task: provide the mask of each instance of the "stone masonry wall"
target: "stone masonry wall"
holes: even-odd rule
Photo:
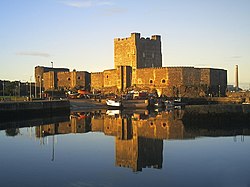
[[[96,73],[91,73],[91,90],[95,89],[100,90],[104,87],[104,79],[103,81],[104,77],[103,72],[94,72]]]
[[[47,73],[43,73],[43,86],[45,90],[49,90],[54,88],[55,84],[55,72],[45,72]]]
[[[120,84],[117,74],[117,70],[115,69],[111,69],[113,70],[105,70],[103,73],[104,87],[106,88],[110,88],[114,87],[117,88],[117,85]]]
[[[136,54],[136,40],[139,40],[140,38],[140,34],[136,33],[132,33],[131,36],[132,37],[124,38],[118,38],[114,39],[114,64],[116,69],[119,66],[130,66],[134,68],[136,68],[137,57]]]
[[[140,38],[140,34],[138,33],[131,33],[131,37],[125,38],[116,38],[114,41],[114,57],[115,69],[119,66],[130,66],[134,69],[138,68],[157,67],[162,67],[161,41],[161,39],[159,35],[155,35],[150,38]]]
[[[57,75],[58,86],[59,90],[61,88],[70,89],[72,87],[71,82],[72,76],[71,78],[71,73],[69,72],[59,72]]]
[[[43,73],[50,72],[56,72],[54,73],[63,72],[69,72],[69,69],[67,68],[54,68],[50,67],[36,66],[35,69],[35,81],[37,85],[40,85],[40,82],[43,78]]]
[[[137,54],[136,52],[137,58],[137,68],[157,67],[162,67],[162,63],[161,44],[161,37],[157,35],[155,35],[150,38],[140,38],[140,40],[137,40],[136,46],[137,50]]]

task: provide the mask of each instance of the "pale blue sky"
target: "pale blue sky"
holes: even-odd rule
[[[67,67],[71,69],[84,70],[91,72],[100,71],[113,68],[113,39],[117,37],[129,37],[131,32],[140,32],[142,36],[147,37],[158,33],[162,38],[163,66],[186,66],[222,68],[228,70],[228,83],[234,83],[234,65],[239,64],[240,82],[250,83],[250,0],[132,0],[33,0],[0,0],[0,7],[0,79],[11,80],[29,80],[34,73],[34,67],[38,65],[50,66],[52,60],[55,67]]]

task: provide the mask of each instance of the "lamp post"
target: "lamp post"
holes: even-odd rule
[[[35,81],[34,90],[35,94],[34,92],[34,97],[37,98],[37,87],[36,80],[37,80],[35,76]],[[31,75],[31,77],[32,77],[32,76]]]
[[[32,92],[32,88],[31,90],[32,86],[31,87],[32,79],[32,75],[30,78],[30,98],[31,100]]]
[[[220,83],[219,86],[219,98],[221,94],[220,89]]]
[[[2,84],[3,86],[3,97],[6,95],[4,94],[5,92],[4,88],[5,84],[4,86],[4,80]]]
[[[19,98],[21,95],[21,81],[19,81]]]
[[[53,83],[52,88],[52,94],[51,98],[53,101],[53,92],[55,84],[55,77],[54,78],[55,75],[55,71],[54,74],[53,78],[54,80],[51,82]],[[52,70],[53,68],[53,62],[51,60]]]
[[[40,87],[40,98],[42,98],[42,77],[40,75],[39,79]]]

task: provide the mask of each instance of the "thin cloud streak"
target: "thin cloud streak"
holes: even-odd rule
[[[16,55],[23,56],[32,56],[41,57],[45,57],[46,58],[51,57],[51,55],[47,53],[41,52],[17,52]]]
[[[69,2],[63,2],[65,5],[77,8],[88,8],[92,6],[92,1],[71,1]]]
[[[241,56],[233,56],[230,58],[235,59],[239,59],[243,57]]]
[[[129,11],[126,9],[122,8],[118,8],[114,7],[114,8],[105,9],[103,13],[105,16],[112,16],[116,14],[121,14],[126,13]]]
[[[73,0],[69,1],[63,1],[62,3],[68,6],[74,7],[77,8],[87,8],[99,6],[108,6],[113,5],[113,3],[109,1],[102,1],[86,0]]]

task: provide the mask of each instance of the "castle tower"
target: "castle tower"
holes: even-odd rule
[[[119,66],[131,66],[133,70],[134,69],[141,68],[158,67],[162,67],[162,63],[161,42],[161,37],[158,35],[154,35],[150,37],[152,38],[142,38],[140,37],[140,33],[131,33],[131,36],[127,38],[118,38],[114,39],[114,64],[116,69]]]

